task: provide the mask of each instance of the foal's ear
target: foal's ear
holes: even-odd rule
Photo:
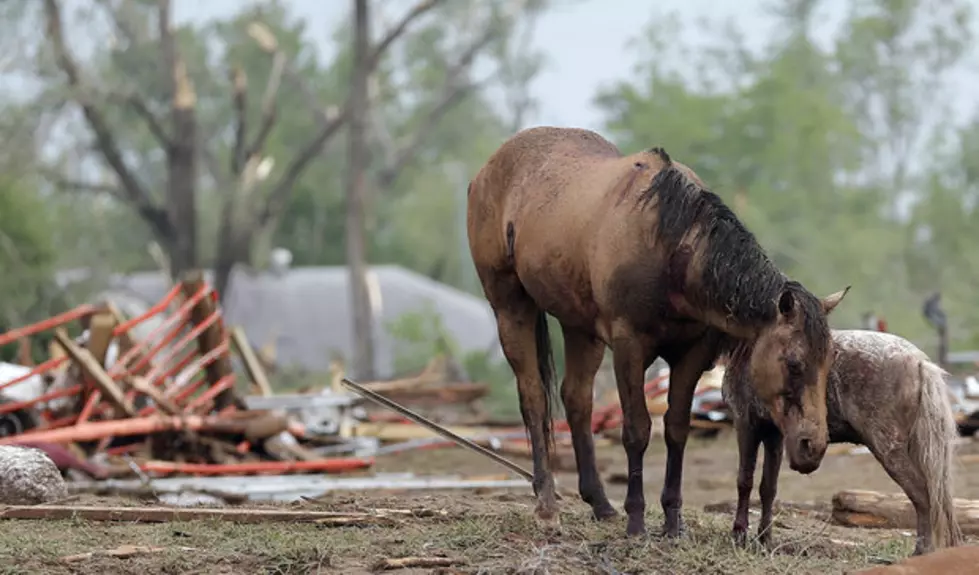
[[[822,306],[825,314],[830,314],[845,296],[849,290],[851,286],[847,286],[842,290],[834,293],[822,299]]]

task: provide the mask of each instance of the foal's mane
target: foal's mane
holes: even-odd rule
[[[689,178],[670,158],[663,148],[651,148],[648,153],[660,156],[665,165],[654,177],[649,187],[641,192],[638,202],[643,210],[655,207],[658,220],[655,239],[668,253],[675,252],[685,234],[695,228],[699,228],[703,241],[696,247],[704,261],[700,298],[703,303],[728,314],[739,323],[757,325],[769,323],[776,318],[778,298],[785,289],[792,293],[796,311],[803,314],[803,331],[810,343],[811,351],[822,355],[829,339],[829,329],[823,314],[820,300],[797,282],[789,279],[779,270],[756,239],[718,195]]]

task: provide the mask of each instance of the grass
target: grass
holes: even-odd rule
[[[10,520],[0,523],[0,573],[267,573],[274,574],[325,573],[367,573],[379,558],[411,556],[448,556],[466,561],[456,572],[479,573],[560,573],[781,574],[836,573],[908,556],[912,544],[908,538],[883,538],[879,532],[851,530],[839,536],[839,530],[818,522],[792,517],[780,518],[773,548],[736,549],[728,537],[730,517],[686,511],[688,534],[678,541],[665,541],[655,537],[625,539],[624,520],[596,524],[582,505],[565,505],[560,532],[548,531],[535,523],[527,497],[466,495],[427,499],[449,509],[449,519],[412,519],[393,527],[323,527],[306,524],[278,524],[242,525],[205,521],[163,524],[117,524],[76,521],[34,521]],[[114,548],[125,544],[167,547],[166,552],[124,559],[97,557],[68,565],[60,559],[67,555]],[[652,511],[647,519],[652,530],[659,526],[660,516]],[[355,507],[391,505],[360,499]]]

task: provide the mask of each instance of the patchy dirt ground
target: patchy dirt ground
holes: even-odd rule
[[[289,507],[360,511],[382,508],[445,510],[445,516],[397,520],[397,524],[365,527],[328,527],[306,524],[238,525],[207,521],[148,525],[52,521],[7,520],[0,522],[0,573],[235,573],[368,573],[380,559],[411,556],[444,557],[460,561],[455,567],[403,569],[399,573],[759,573],[838,573],[905,557],[913,548],[913,538],[906,532],[839,528],[815,518],[782,514],[777,519],[773,547],[736,550],[728,539],[731,515],[702,513],[703,505],[734,498],[736,451],[732,438],[726,434],[717,439],[696,442],[688,448],[684,494],[688,535],[676,543],[653,538],[625,539],[624,519],[602,524],[592,522],[587,507],[575,496],[575,474],[560,474],[559,483],[564,496],[560,532],[545,531],[532,520],[533,499],[528,488],[506,492],[382,493],[335,493],[318,502],[300,502]],[[827,503],[834,492],[845,487],[894,491],[898,490],[869,455],[828,456],[820,470],[806,477],[784,470],[779,498],[785,501]],[[499,466],[461,450],[440,450],[379,459],[377,470],[433,474],[449,472],[473,475],[499,475]],[[648,522],[654,532],[661,521],[657,500],[663,471],[663,450],[657,442],[646,457]],[[114,548],[129,544],[166,548],[162,552],[122,559],[98,556],[70,563],[63,561],[64,556]],[[964,466],[959,471],[958,496],[978,497],[979,477]],[[603,450],[601,457],[612,460],[609,472],[625,469],[620,447]],[[625,487],[609,482],[609,495],[620,509]],[[142,504],[131,500],[88,499],[77,503]]]

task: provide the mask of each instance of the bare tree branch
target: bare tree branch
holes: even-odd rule
[[[422,143],[436,127],[445,114],[462,101],[477,87],[474,83],[461,81],[463,77],[481,51],[497,37],[498,29],[489,25],[480,36],[468,46],[456,62],[447,71],[441,94],[436,104],[426,115],[419,127],[414,130],[406,142],[393,152],[386,165],[379,173],[378,180],[381,187],[386,187],[392,184],[404,169],[416,156]]]
[[[338,131],[341,126],[346,122],[348,114],[345,108],[341,113],[325,123],[315,137],[309,141],[300,153],[296,155],[287,167],[283,175],[269,193],[264,206],[258,214],[257,222],[259,226],[265,225],[279,215],[286,205],[289,193],[307,166],[320,152],[322,148]]]
[[[241,66],[236,66],[232,72],[233,97],[232,97],[236,120],[234,146],[232,152],[231,173],[237,176],[242,170],[245,160],[245,156],[247,132],[247,78]]]
[[[174,75],[177,65],[177,57],[175,43],[172,33],[171,26],[171,4],[170,0],[157,0],[158,4],[158,24],[161,55],[163,62],[162,72],[170,89],[171,98],[177,89],[176,80]]]
[[[153,135],[164,149],[168,148],[171,144],[171,140],[169,135],[157,116],[149,108],[144,98],[136,92],[131,91],[126,93],[110,93],[109,98],[113,100],[118,100],[128,105],[146,122],[147,126]]]
[[[172,236],[173,228],[166,211],[155,203],[149,193],[126,164],[116,140],[100,110],[89,100],[84,98],[79,102],[87,122],[94,133],[98,150],[119,178],[125,198],[151,227],[153,231],[163,237]],[[60,7],[56,0],[44,0],[47,35],[55,52],[58,66],[65,75],[70,87],[77,92],[82,91],[84,87],[77,64],[68,50],[64,37]]]
[[[385,53],[394,41],[402,35],[411,23],[439,5],[445,0],[423,0],[417,4],[398,22],[384,35],[371,52],[367,59],[369,70],[374,70]]]
[[[44,168],[40,168],[40,174],[53,185],[64,190],[70,190],[100,194],[103,193],[108,194],[118,199],[125,200],[125,196],[118,186],[112,185],[106,183],[92,182],[71,179],[59,173],[55,170]]]
[[[277,96],[286,64],[286,56],[280,51],[275,54],[271,71],[265,89],[261,108],[262,112],[262,122],[254,140],[246,153],[247,158],[261,153],[265,143],[275,124],[277,113]]]

